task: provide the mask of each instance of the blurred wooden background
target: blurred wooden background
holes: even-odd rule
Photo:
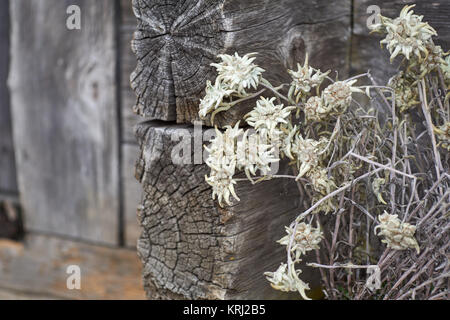
[[[131,7],[131,0],[76,0],[72,1],[48,0],[1,0],[0,8],[0,299],[36,297],[64,298],[123,299],[144,297],[141,281],[141,266],[136,254],[136,243],[139,233],[136,217],[136,208],[140,199],[140,188],[134,176],[134,165],[137,149],[132,127],[137,121],[131,110],[135,99],[129,84],[129,76],[136,62],[129,46],[136,23]],[[73,264],[80,266],[82,275],[82,290],[68,290],[66,286],[66,267]],[[66,12],[68,5],[78,5],[81,9],[81,30],[68,30],[65,23],[69,16]]]
[[[1,0],[0,5],[0,299],[13,298],[121,299],[144,298],[141,280],[141,265],[136,254],[136,243],[141,232],[136,219],[136,209],[141,200],[141,188],[134,177],[134,164],[140,152],[132,128],[142,119],[132,113],[137,98],[130,88],[129,78],[137,63],[129,45],[137,25],[130,0]],[[368,5],[378,4],[383,15],[394,17],[405,4],[418,2],[417,11],[440,33],[439,44],[450,50],[449,0],[426,1],[380,0],[298,1],[302,8],[311,4],[313,10],[289,10],[295,1],[283,0],[277,10],[289,12],[272,21],[270,8],[277,8],[277,4],[265,5],[259,0],[232,0],[227,5],[247,8],[250,19],[239,9],[231,20],[238,26],[231,49],[247,50],[250,42],[258,52],[260,42],[266,47],[275,78],[282,65],[290,65],[303,60],[305,50],[312,50],[317,63],[340,70],[342,76],[370,71],[382,82],[395,72],[395,68],[389,65],[387,53],[379,48],[379,38],[367,34]],[[253,268],[237,264],[241,272],[229,281],[234,289],[236,283],[241,286],[234,297],[249,297],[245,292],[250,287],[268,286],[262,276],[260,258],[269,252],[281,257],[284,252],[271,250],[276,245],[273,241],[283,229],[285,220],[272,220],[272,226],[252,224],[253,231],[243,237],[246,247],[236,242],[230,255],[222,244],[212,248],[227,259],[248,255],[248,250],[260,236],[270,234],[271,240],[252,252]],[[140,247],[148,296],[152,296],[152,284],[160,275],[154,275],[154,266],[166,262],[148,258],[154,242],[150,228],[152,221],[148,219]],[[178,130],[190,115],[182,102],[169,101],[160,108],[172,108],[170,116],[141,126]],[[66,267],[73,264],[80,266],[82,273],[82,290],[67,290],[66,285]],[[70,4],[81,7],[81,30],[66,29],[67,8]],[[163,286],[186,297],[205,294],[195,287],[188,292],[166,281]],[[182,282],[196,263],[194,257],[180,264],[185,269],[175,270]],[[249,199],[266,199],[268,190],[255,188],[248,195]],[[151,215],[155,199],[151,188],[147,188],[147,214]],[[250,203],[246,206],[236,207],[234,211],[242,216],[258,207]],[[195,69],[180,62],[180,68],[193,71],[209,66],[209,60],[202,61]],[[244,228],[248,222],[244,220],[226,224]],[[191,204],[185,211],[194,215],[198,210]],[[274,25],[280,34],[272,34],[266,25]],[[201,241],[188,238],[186,247]],[[272,42],[260,41],[265,32]],[[284,186],[274,186],[274,191],[284,192]],[[277,49],[285,58],[282,62],[276,53]],[[147,94],[156,88],[150,82]],[[203,92],[203,87],[196,87],[196,94]],[[215,210],[212,218],[215,222],[219,217]],[[254,217],[265,217],[259,210]],[[179,82],[177,88],[182,91],[184,84]],[[287,210],[294,216],[295,212],[289,206]],[[280,261],[272,258],[274,267]],[[168,186],[171,180],[160,182]],[[238,31],[252,29],[250,33]],[[163,247],[171,243],[163,241]],[[241,281],[242,276],[250,281]]]

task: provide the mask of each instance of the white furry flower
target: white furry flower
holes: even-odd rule
[[[268,99],[264,97],[260,97],[262,98],[256,102],[256,107],[250,112],[246,116],[246,120],[249,125],[253,127],[264,136],[266,134],[270,136],[280,132],[276,129],[279,124],[286,124],[289,122],[287,120],[290,115],[291,111],[295,109],[295,107],[284,107],[283,103],[279,105],[274,105],[275,97]]]
[[[410,248],[415,248],[418,254],[420,251],[420,249],[416,239],[414,238],[414,234],[416,230],[415,226],[405,222],[406,223],[401,222],[397,215],[385,213],[378,217],[380,224],[375,227],[375,233],[379,236],[383,236],[386,238],[381,241],[387,244],[387,247],[396,250],[404,250]]]
[[[299,134],[297,134],[293,144],[292,144],[290,152],[296,156],[299,169],[298,179],[305,175],[312,169],[318,166],[321,158],[321,153],[325,148],[328,143],[326,139],[322,137],[319,141],[312,139],[305,139]]]
[[[329,73],[330,71],[323,73],[318,69],[315,69],[309,66],[308,61],[308,55],[306,55],[304,65],[297,64],[297,71],[289,70],[287,71],[291,76],[293,80],[291,84],[291,94],[293,89],[294,90],[293,94],[297,97],[297,102],[302,93],[309,93],[312,88],[320,86],[320,85]]]
[[[224,88],[219,81],[216,81],[215,85],[212,85],[209,79],[206,84],[206,94],[204,98],[200,100],[199,110],[199,114],[200,118],[204,118],[207,114],[213,110],[218,108],[223,101],[223,99],[230,96],[234,91],[229,89]]]
[[[225,132],[220,132],[216,127],[216,136],[210,143],[209,147],[204,147],[209,154],[206,163],[211,169],[210,175],[205,177],[206,182],[213,188],[213,200],[217,196],[219,204],[222,206],[223,200],[229,205],[231,204],[230,199],[231,194],[237,201],[240,201],[234,190],[234,185],[236,182],[233,178],[235,171],[237,162],[235,148],[236,150],[237,138],[243,133],[243,129],[239,129],[239,122],[234,126],[236,127],[227,126]]]
[[[279,290],[285,292],[298,291],[304,300],[311,300],[306,296],[305,291],[310,289],[308,284],[304,282],[298,277],[302,271],[300,270],[295,270],[293,263],[289,272],[288,264],[282,263],[278,269],[274,272],[268,272],[264,273],[267,279],[275,290]]]
[[[309,225],[303,222],[298,224],[295,233],[291,247],[291,252],[295,253],[296,259],[298,259],[307,252],[312,250],[319,249],[319,244],[323,238],[323,233],[318,225],[315,229],[310,223]],[[276,242],[282,245],[288,246],[295,228],[285,227],[288,234],[281,239]]]
[[[372,27],[373,31],[385,33],[388,35],[379,43],[386,44],[391,55],[390,59],[393,60],[397,55],[402,54],[409,60],[412,54],[416,56],[421,60],[422,58],[422,52],[426,57],[427,53],[426,44],[432,37],[437,35],[436,31],[427,23],[422,22],[424,16],[415,15],[410,9],[416,6],[415,5],[405,6],[401,11],[399,17],[392,19],[382,16],[380,24],[373,25]]]
[[[217,57],[221,58],[222,62],[210,64],[217,69],[218,73],[217,81],[222,82],[224,88],[236,91],[237,92],[242,95],[246,95],[245,89],[253,88],[256,89],[259,84],[261,77],[261,75],[265,70],[259,67],[255,64],[253,64],[255,57],[252,57],[257,53],[250,53],[240,57],[237,52],[233,55],[222,54]]]
[[[349,81],[338,81],[329,85],[329,86],[325,88],[322,94],[323,99],[325,106],[325,108],[329,108],[330,111],[340,113],[344,112],[351,103],[352,99],[352,94],[355,92],[364,93],[364,91],[358,88],[353,86],[358,80],[351,80]]]
[[[262,175],[266,175],[270,170],[270,164],[279,161],[280,159],[276,157],[274,149],[272,145],[266,144],[262,140],[261,136],[255,133],[249,135],[250,130],[246,130],[241,140],[237,142],[237,167],[244,170],[248,178],[251,180],[250,174],[255,176],[258,169]]]

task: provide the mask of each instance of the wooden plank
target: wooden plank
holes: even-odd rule
[[[38,1],[18,0],[11,3],[12,39],[12,58],[10,78],[14,131],[18,170],[18,178],[27,229],[68,236],[103,243],[118,244],[119,192],[119,140],[116,92],[116,54],[114,1],[105,0],[96,1],[80,0],[71,2],[81,7],[82,30],[70,30],[66,29],[67,3],[59,0]]]
[[[441,45],[445,51],[450,50],[450,24],[448,23],[450,14],[450,2],[445,0],[438,0],[434,1],[422,0],[410,1],[406,2],[401,0],[391,0],[387,1],[383,0],[363,0],[359,1],[355,1],[354,10],[354,35],[352,39],[352,73],[356,74],[370,70],[376,80],[380,83],[386,83],[389,78],[396,73],[398,62],[391,65],[389,62],[389,52],[385,49],[381,49],[379,42],[382,38],[376,34],[369,35],[370,30],[367,27],[367,20],[371,14],[367,12],[367,8],[372,5],[377,5],[381,10],[381,14],[388,17],[393,18],[397,17],[403,7],[407,4],[417,3],[414,9],[415,14],[424,15],[424,20],[437,30],[439,37],[435,39],[437,44]]]
[[[135,164],[139,154],[139,149],[137,145],[124,144],[122,147],[123,160],[122,171],[122,178],[124,189],[124,206],[125,246],[135,248],[141,231],[137,218],[137,209],[141,200],[142,188],[134,176]]]
[[[9,92],[7,86],[7,82],[9,67],[9,51],[10,47],[9,34],[9,25],[10,21],[9,16],[9,1],[1,1],[0,6],[0,193],[11,195],[17,194],[16,170],[15,168],[14,149],[12,137],[12,133],[10,107],[10,101]]]
[[[138,253],[144,265],[144,285],[149,298],[191,299],[298,299],[298,294],[293,293],[287,294],[272,289],[263,275],[264,271],[274,271],[286,257],[285,247],[276,243],[285,233],[284,226],[289,224],[299,212],[299,194],[294,182],[287,179],[277,181],[273,180],[253,186],[249,183],[239,183],[236,191],[242,200],[231,207],[221,208],[211,198],[211,189],[203,179],[210,169],[205,165],[183,164],[177,165],[172,162],[171,154],[174,146],[180,143],[172,137],[183,134],[193,137],[193,127],[186,125],[175,125],[171,126],[158,122],[146,122],[137,126],[137,135],[141,143],[141,151],[136,170],[136,176],[143,185],[144,194],[139,214],[139,218],[143,231],[138,243]],[[303,266],[302,278],[311,283],[312,288],[318,285],[319,279],[318,271]],[[278,174],[285,174],[289,169],[283,165]]]
[[[82,243],[78,243],[53,237],[35,234],[28,234],[23,243],[14,242],[6,240],[0,240],[0,287],[4,290],[11,290],[28,295],[45,297],[47,296],[66,299],[141,299],[146,298],[141,283],[141,266],[135,251],[123,249],[105,247]],[[70,275],[66,272],[69,265],[76,265],[80,267],[81,275],[81,290],[67,290],[67,279]]]
[[[133,88],[138,96],[135,109],[138,114],[148,119],[175,120],[179,123],[191,122],[198,119],[198,110],[199,98],[203,95],[206,81],[215,79],[215,69],[209,65],[217,60],[217,55],[221,53],[238,53],[259,52],[258,61],[259,65],[269,71],[264,75],[271,81],[290,81],[285,67],[294,67],[298,61],[303,63],[306,51],[310,54],[312,64],[318,67],[338,69],[343,78],[348,70],[348,58],[350,31],[351,1],[331,2],[327,0],[309,1],[287,0],[270,1],[250,0],[187,1],[167,0],[133,0],[134,10],[138,19],[138,27],[131,45],[138,59],[137,67],[131,78]],[[218,124],[222,126],[233,122],[251,109],[252,101],[217,117]]]
[[[121,95],[121,106],[122,128],[122,141],[126,143],[132,143],[137,144],[133,129],[134,125],[141,119],[133,111],[133,107],[135,103],[136,97],[130,85],[130,76],[136,65],[136,60],[131,48],[131,43],[133,35],[137,22],[132,10],[132,0],[120,0],[121,7],[120,17],[121,17],[119,33],[120,39],[120,51],[121,81],[120,85]]]

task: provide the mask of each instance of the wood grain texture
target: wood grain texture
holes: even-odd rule
[[[66,25],[68,3],[57,0],[37,1],[17,0],[11,2],[12,40],[11,47],[12,57],[9,81],[11,92],[19,186],[24,210],[26,229],[67,236],[103,243],[114,244],[118,243],[119,171],[119,140],[116,92],[116,55],[114,1],[105,0],[96,1],[80,0],[70,2],[80,6],[82,14],[82,30],[67,30]]]
[[[71,241],[35,234],[28,234],[23,243],[14,242],[6,240],[0,240],[0,298],[2,289],[12,291],[19,295],[25,295],[29,297],[52,297],[58,299],[144,299],[145,295],[141,283],[141,265],[135,251],[123,249],[105,247]],[[68,290],[66,284],[68,275],[66,268],[71,265],[76,265],[80,267],[81,273],[81,290]]]
[[[303,62],[306,51],[310,54],[312,64],[325,69],[333,67],[341,72],[341,76],[345,75],[348,68],[347,54],[349,49],[351,5],[351,1],[330,2],[325,0],[309,1],[287,0],[272,1],[246,0],[165,1],[159,0],[133,0],[134,13],[138,19],[138,27],[131,46],[137,57],[137,66],[131,77],[132,86],[138,96],[134,111],[145,118],[175,121],[179,123],[191,122],[198,119],[198,105],[200,97],[204,94],[205,81],[215,79],[215,69],[209,65],[217,60],[217,54],[238,52],[242,54],[250,52],[259,52],[258,63],[267,70],[266,77],[275,83],[289,80],[285,67],[293,67],[296,62]],[[250,108],[250,103],[217,118],[219,126],[232,123]]]
[[[15,166],[14,149],[12,136],[12,132],[10,108],[10,101],[9,92],[7,86],[7,82],[9,67],[9,51],[10,47],[9,34],[10,29],[9,26],[10,22],[9,15],[9,1],[1,1],[0,6],[0,193],[11,195],[17,194],[16,170]]]
[[[136,96],[130,86],[130,75],[133,71],[136,65],[136,59],[131,49],[131,41],[137,24],[136,19],[133,13],[131,0],[120,0],[120,20],[119,37],[120,41],[119,45],[120,63],[120,84],[121,106],[122,128],[122,142],[126,143],[137,144],[133,129],[134,125],[140,121],[140,117],[133,112],[133,107],[136,100]]]
[[[273,290],[262,274],[266,271],[274,271],[286,257],[285,248],[276,243],[285,233],[284,226],[290,223],[298,213],[299,197],[295,184],[286,180],[271,181],[253,186],[248,183],[240,183],[237,188],[241,201],[230,207],[221,209],[211,198],[211,189],[203,179],[210,169],[206,165],[180,164],[173,164],[171,155],[181,136],[193,137],[193,128],[187,125],[168,126],[159,122],[146,122],[137,126],[137,133],[141,146],[141,153],[137,163],[136,176],[143,185],[144,193],[142,204],[139,211],[139,219],[143,231],[138,243],[138,253],[144,265],[144,285],[149,298],[178,299],[298,299],[298,294],[288,294]],[[318,273],[305,267],[301,278],[311,281],[312,288],[317,285]],[[279,172],[288,171],[284,166]]]
[[[122,169],[122,176],[124,195],[124,222],[125,246],[132,248],[136,248],[137,243],[140,233],[140,227],[137,218],[137,210],[141,201],[142,193],[142,187],[134,177],[135,164],[139,154],[139,146],[132,144],[123,144],[122,147],[123,162]]]
[[[439,37],[435,39],[437,44],[441,45],[444,51],[450,50],[450,26],[449,22],[450,10],[450,1],[444,0],[429,1],[425,0],[406,1],[400,0],[391,0],[387,1],[383,0],[357,0],[354,6],[354,24],[352,42],[352,73],[360,73],[370,70],[376,80],[380,83],[386,83],[388,79],[396,73],[398,61],[394,62],[391,66],[389,62],[389,52],[385,49],[380,48],[379,42],[382,38],[376,34],[369,35],[369,30],[367,27],[367,20],[370,14],[366,12],[369,5],[378,5],[381,10],[381,14],[388,17],[393,18],[397,17],[404,6],[408,4],[417,4],[414,9],[415,14],[423,15],[425,21],[438,31]]]

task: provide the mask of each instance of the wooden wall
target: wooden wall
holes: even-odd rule
[[[136,254],[136,246],[139,230],[136,213],[141,191],[134,175],[134,162],[137,156],[137,148],[132,127],[136,122],[130,110],[134,102],[134,94],[130,88],[129,78],[134,60],[130,47],[131,36],[136,24],[131,8],[131,0],[75,0],[70,2],[57,0],[34,1],[16,0],[0,2],[0,201],[14,199],[21,204],[26,237],[20,242],[0,239],[0,297],[47,297],[60,298],[123,299],[144,297],[141,281],[141,266]],[[71,264],[80,264],[85,285],[81,291],[70,291],[65,287],[66,267]],[[81,30],[66,29],[67,7],[73,4],[81,8]]]

